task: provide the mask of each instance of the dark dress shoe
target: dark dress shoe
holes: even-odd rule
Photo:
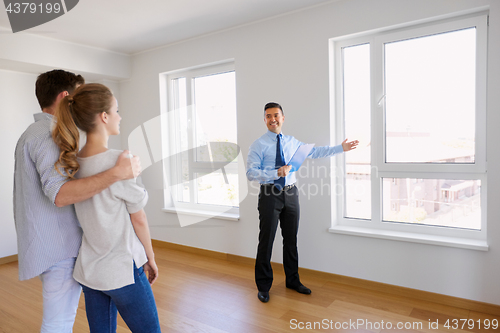
[[[258,294],[258,298],[261,302],[265,303],[269,301],[269,292],[259,291]]]
[[[287,286],[287,288],[295,290],[299,293],[304,294],[311,294],[311,289],[308,288],[303,285],[299,285],[301,286],[295,287]]]

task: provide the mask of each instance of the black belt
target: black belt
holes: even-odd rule
[[[294,182],[293,184],[287,185],[283,187],[281,191],[287,191],[291,189],[297,185]],[[270,183],[266,184],[261,184],[261,186],[266,187],[275,187],[277,190],[277,188],[274,183]]]

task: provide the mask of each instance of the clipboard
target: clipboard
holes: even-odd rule
[[[298,170],[305,160],[313,148],[315,144],[305,144],[300,146],[299,146],[288,163],[286,164],[292,166],[290,172],[294,172]]]

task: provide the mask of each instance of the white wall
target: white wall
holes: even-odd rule
[[[17,254],[17,244],[15,227],[13,213],[13,188],[14,154],[16,144],[18,139],[28,126],[34,121],[33,114],[40,112],[40,108],[35,95],[35,85],[37,74],[19,72],[0,69],[0,110],[2,110],[2,120],[0,123],[0,154],[2,161],[0,165],[0,199],[0,209],[3,217],[0,221],[0,258]],[[119,92],[118,82],[106,80],[100,80],[100,82],[108,86],[114,91]],[[119,136],[110,138],[109,146],[111,148],[120,149],[121,145]],[[119,101],[119,94],[115,94],[117,98]]]
[[[19,137],[34,120],[32,115],[40,110],[35,94],[34,83],[37,75],[0,70],[0,108],[2,111],[2,120],[0,123],[0,155],[2,161],[0,165],[0,197],[0,210],[2,213],[2,218],[0,221],[0,257],[3,257],[17,254],[17,245],[13,212],[13,186],[14,156],[15,146]],[[24,92],[21,94],[17,94],[12,92]]]
[[[0,33],[0,68],[24,72],[31,72],[40,73],[57,68],[68,70],[81,74],[88,79],[99,79],[103,78],[112,79],[127,79],[130,75],[130,57],[127,55],[108,51],[92,47],[61,41],[55,39],[33,35],[26,33]]]
[[[119,86],[117,80],[126,78],[130,75],[131,65],[129,56],[89,47],[26,34],[0,33],[0,108],[2,115],[0,125],[0,151],[1,157],[0,172],[2,176],[0,180],[0,208],[4,217],[0,220],[0,258],[17,254],[17,244],[15,226],[13,216],[13,185],[14,151],[18,139],[27,127],[34,121],[33,114],[41,111],[35,95],[35,84],[38,74],[56,68],[60,68],[84,75],[88,82],[100,82],[111,88],[119,100]],[[110,142],[110,147],[119,149],[121,145],[119,138],[112,138]]]
[[[489,53],[488,142],[493,143],[488,146],[488,229],[490,250],[486,252],[333,234],[327,231],[331,223],[331,201],[329,196],[318,196],[308,201],[306,194],[301,197],[301,225],[299,235],[300,266],[307,268],[475,300],[500,305],[500,248],[500,225],[496,222],[500,217],[500,207],[496,202],[495,191],[500,187],[500,155],[494,144],[500,140],[500,133],[497,128],[500,123],[500,98],[498,91],[500,83],[500,52],[500,2],[496,0],[343,0],[322,6],[194,39],[135,55],[132,61],[133,67],[131,79],[121,83],[122,145],[127,147],[127,135],[136,127],[160,114],[159,89],[159,73],[229,59],[235,59],[237,89],[238,123],[238,141],[245,157],[251,143],[266,131],[262,115],[263,104],[271,100],[282,104],[286,111],[285,133],[293,135],[302,141],[327,146],[331,134],[329,108],[328,39],[331,38],[467,10],[480,6],[490,6]],[[161,164],[157,163],[143,172],[143,179],[150,192],[150,200],[147,210],[154,238],[175,243],[250,257],[255,257],[258,231],[257,188],[250,183],[250,193],[240,206],[241,219],[236,223],[214,219],[190,227],[180,228],[176,215],[162,212],[163,196],[161,187],[162,173]],[[314,184],[329,183],[329,179],[310,177],[299,180],[299,184]],[[281,237],[278,231],[273,260],[281,262]],[[329,160],[308,161],[310,166],[331,168]],[[245,174],[240,174],[240,182],[246,182]]]

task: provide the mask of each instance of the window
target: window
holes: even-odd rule
[[[343,171],[343,195],[333,198],[334,218],[331,231],[345,233],[463,247],[486,250],[486,67],[487,15],[475,14],[464,17],[388,30],[351,38],[338,38],[331,41],[333,92],[335,103],[332,111],[339,140],[346,137],[360,140],[359,148],[339,158],[336,167]]]
[[[163,139],[168,149],[169,158],[165,160],[164,167],[169,192],[165,197],[172,200],[165,205],[174,207],[175,211],[202,211],[214,216],[224,213],[238,214],[239,198],[238,176],[239,150],[237,144],[235,71],[232,64],[223,64],[167,73],[162,76],[164,87],[167,92],[166,104],[167,116],[163,126]]]

